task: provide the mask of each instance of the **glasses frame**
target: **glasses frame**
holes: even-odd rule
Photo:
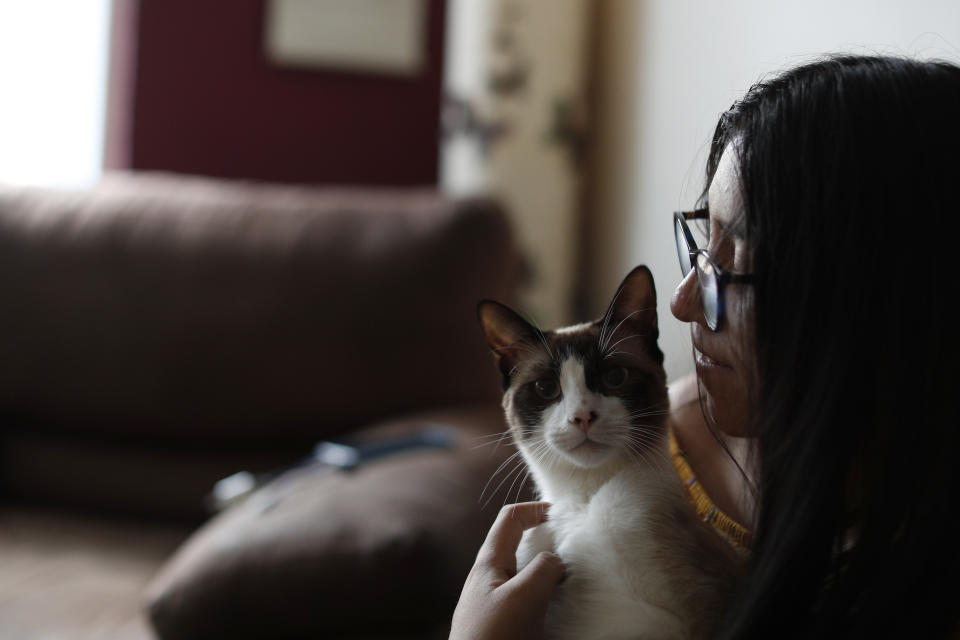
[[[685,272],[683,268],[684,264],[678,243],[678,258],[680,262],[682,277],[686,278],[690,271],[696,271],[697,281],[700,290],[701,304],[706,325],[712,332],[718,332],[723,326],[726,314],[725,309],[725,289],[728,284],[742,284],[749,285],[753,284],[753,274],[740,273],[721,269],[706,250],[698,248],[686,220],[705,220],[710,218],[708,207],[694,210],[673,212],[674,221],[675,241],[680,239],[677,235],[682,232],[682,238],[689,253],[690,269]],[[712,267],[716,284],[716,299],[717,316],[715,322],[711,322],[706,313],[707,304],[704,299],[708,294],[700,284],[701,278],[705,277],[698,265],[698,258],[701,254]]]

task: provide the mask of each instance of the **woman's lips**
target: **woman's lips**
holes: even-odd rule
[[[703,368],[721,368],[730,369],[729,365],[716,359],[705,353],[696,345],[694,345],[695,349],[695,358],[697,366]]]

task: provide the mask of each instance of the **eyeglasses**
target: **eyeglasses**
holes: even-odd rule
[[[725,316],[725,287],[729,284],[752,284],[754,275],[722,271],[704,249],[698,249],[686,220],[694,219],[709,220],[709,209],[704,208],[692,211],[674,212],[675,240],[682,273],[685,279],[691,269],[695,268],[700,291],[702,309],[708,328],[715,332],[720,330]]]

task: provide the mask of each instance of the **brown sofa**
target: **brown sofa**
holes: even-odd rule
[[[0,187],[0,589],[0,638],[424,638],[441,637],[476,548],[501,503],[520,494],[517,478],[500,471],[481,501],[483,486],[509,454],[506,446],[480,446],[503,428],[496,380],[473,310],[479,297],[510,298],[516,259],[504,215],[491,200],[451,200],[428,190],[339,190],[234,182],[161,174],[115,174],[85,193]],[[314,443],[325,439],[388,452],[347,470],[314,463],[282,470],[308,458]],[[211,519],[209,493],[215,481],[240,470],[249,471],[267,483]],[[439,445],[404,448],[396,443],[425,440],[440,433]]]

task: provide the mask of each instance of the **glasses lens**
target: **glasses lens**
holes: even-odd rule
[[[686,277],[692,267],[690,256],[690,249],[687,242],[683,227],[683,222],[679,218],[675,220],[675,241],[683,277]]]
[[[705,254],[701,253],[696,255],[697,265],[697,275],[701,293],[701,302],[706,322],[711,329],[716,330],[718,326],[719,308],[719,284],[715,268],[712,263]]]

